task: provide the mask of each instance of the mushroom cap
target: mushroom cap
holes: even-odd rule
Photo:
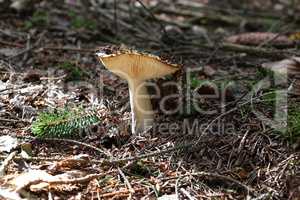
[[[96,54],[101,63],[109,70],[113,72],[119,76],[125,79],[132,78],[136,79],[143,80],[162,77],[168,74],[173,73],[180,69],[181,65],[173,64],[166,60],[164,60],[157,56],[145,53],[141,53],[131,49],[114,47],[104,47],[98,50]]]

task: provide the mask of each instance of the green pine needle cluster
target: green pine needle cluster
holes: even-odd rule
[[[43,112],[39,114],[37,118],[33,123],[31,127],[31,130],[34,135],[38,137],[56,137],[60,138],[73,137],[79,134],[81,131],[86,129],[92,125],[100,121],[100,118],[96,111],[74,110],[65,109],[63,110],[57,110],[50,112]]]

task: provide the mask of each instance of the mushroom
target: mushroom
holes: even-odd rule
[[[96,54],[101,63],[110,71],[114,73],[123,79],[127,80],[129,86],[130,104],[131,108],[132,128],[132,132],[133,134],[142,132],[148,128],[153,124],[154,114],[151,103],[149,94],[145,85],[146,83],[145,81],[149,79],[158,78],[173,73],[179,69],[180,69],[180,65],[172,64],[153,55],[142,53],[132,50],[121,47],[103,47],[98,50]]]

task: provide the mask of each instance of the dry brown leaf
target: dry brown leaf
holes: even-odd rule
[[[19,145],[19,143],[17,139],[17,138],[12,137],[8,135],[4,135],[0,137],[0,152],[9,152],[14,149]]]
[[[81,155],[72,156],[65,159],[61,161],[56,162],[48,168],[53,172],[62,171],[63,171],[66,169],[78,169],[86,167],[89,163],[89,156],[84,154],[79,154]]]
[[[289,39],[293,41],[300,41],[300,32],[295,32],[297,33],[294,33],[290,35],[289,34]]]
[[[13,179],[10,183],[14,186],[16,191],[19,191],[27,187],[28,186],[42,182],[53,181],[57,179],[53,176],[44,171],[40,170],[30,170],[29,172],[23,173]]]
[[[74,184],[69,184],[68,182],[64,182],[70,180],[75,180],[76,178],[81,177],[86,174],[80,171],[72,171],[61,174],[55,176],[51,175],[45,171],[39,170],[30,170],[29,172],[23,173],[13,178],[10,182],[10,184],[17,192],[27,188],[34,192],[41,191],[48,191],[49,187],[51,190],[60,191],[69,191],[79,188]],[[58,184],[60,183],[66,183],[64,184]]]
[[[47,191],[50,189],[53,191],[61,191],[68,192],[79,189],[77,184],[58,184],[54,183],[54,184],[50,182],[51,183],[46,182],[42,182],[37,184],[32,185],[29,187],[31,191],[36,192],[43,191]],[[56,180],[57,181],[68,180],[72,180],[85,176],[86,174],[85,172],[73,170],[74,171],[69,171],[65,173],[53,176]]]
[[[266,42],[269,44],[276,46],[289,46],[293,45],[294,42],[288,38],[289,37],[283,35],[279,35],[275,33],[265,32],[255,32],[251,33],[244,33],[236,35],[231,36],[225,39],[225,42],[238,44],[247,45],[258,45],[262,44]]]
[[[161,162],[159,165],[159,169],[164,172],[168,170],[170,167],[169,163],[165,162]]]

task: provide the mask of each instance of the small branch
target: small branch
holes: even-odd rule
[[[157,22],[159,25],[162,31],[165,35],[168,35],[165,29],[165,27],[161,22],[152,12],[149,8],[148,9],[141,0],[136,0],[143,8],[145,10],[149,13],[153,20]]]
[[[222,179],[228,182],[231,182],[237,185],[241,188],[242,188],[246,191],[253,194],[257,194],[256,193],[255,189],[252,188],[246,185],[241,182],[230,177],[214,173],[206,172],[199,172],[195,173],[187,174],[184,175],[172,177],[162,178],[159,180],[163,181],[167,181],[177,179],[179,179],[190,176],[210,177],[221,179]]]
[[[190,175],[195,176],[199,176],[212,177],[222,179],[228,182],[231,182],[237,185],[241,188],[242,188],[246,191],[250,193],[254,194],[256,193],[254,189],[244,184],[237,180],[233,179],[233,178],[222,175],[217,174],[213,173],[205,172],[199,172],[197,173],[193,173]]]
[[[94,53],[95,51],[95,49],[86,49],[80,48],[64,47],[59,47],[48,46],[40,48],[43,50],[48,50],[55,51],[59,50],[64,51],[72,51],[88,53]]]
[[[26,88],[28,85],[26,84],[22,85],[18,85],[13,87],[8,87],[1,90],[0,89],[0,93],[8,90],[13,90],[14,91],[20,89]]]
[[[96,151],[105,155],[106,157],[111,158],[112,158],[112,156],[109,151],[103,150],[101,149],[92,145],[82,142],[70,139],[66,139],[52,138],[38,138],[39,140],[52,141],[67,142],[77,144],[83,146],[85,146]]]
[[[109,174],[115,173],[117,171],[113,170],[111,171],[99,174],[90,174],[86,176],[78,178],[71,179],[59,180],[42,181],[44,180],[40,181],[42,182],[46,182],[50,184],[73,184],[84,183],[94,179],[100,178]]]
[[[266,58],[267,57],[272,58],[281,59],[289,57],[293,55],[300,55],[300,53],[295,51],[281,50],[256,47],[248,46],[244,45],[227,43],[224,42],[219,45],[219,49],[224,51],[228,51],[244,53],[251,55],[257,56],[258,57],[262,57]],[[187,44],[196,46],[204,48],[214,49],[215,48],[214,45],[210,45],[206,44],[193,42],[194,43],[185,43]]]
[[[10,163],[15,157],[17,155],[17,151],[12,151],[14,152],[11,152],[3,162],[1,166],[0,167],[0,176],[4,176],[5,174],[5,172],[7,168]]]
[[[180,188],[180,192],[184,194],[189,200],[195,200],[195,198],[191,196],[192,195],[183,188]]]
[[[118,164],[123,163],[128,161],[132,161],[139,160],[141,159],[155,156],[160,155],[174,151],[185,148],[186,147],[191,146],[191,144],[187,144],[183,145],[179,145],[175,147],[168,148],[164,150],[159,150],[154,152],[143,154],[142,154],[135,156],[120,159],[108,160],[104,160],[103,163],[108,162],[106,163],[114,164]]]
[[[54,180],[53,179],[49,180],[49,177],[43,177],[36,179],[31,180],[33,181],[29,181],[17,188],[16,187],[16,191],[20,191],[25,188],[31,185],[42,183],[46,183],[55,185],[60,184],[79,184],[85,183],[94,179],[100,178],[109,174],[115,173],[115,170],[113,170],[108,172],[97,174],[90,174],[86,176],[78,178],[70,179],[60,179],[58,178]],[[56,178],[54,175],[53,178]]]
[[[121,169],[118,167],[118,171],[121,176],[124,180],[125,183],[128,188],[128,189],[132,195],[134,192],[135,192],[131,185],[129,181]]]
[[[30,123],[32,123],[30,121],[19,119],[10,119],[0,118],[0,121],[7,122],[18,123],[16,122]]]
[[[23,48],[24,46],[24,45],[17,43],[8,42],[0,40],[0,44],[6,45],[9,46]]]
[[[87,147],[96,151],[100,153],[105,155],[106,157],[111,158],[112,158],[112,154],[111,156],[110,152],[106,151],[89,144],[82,142],[70,139],[56,138],[40,138],[28,136],[17,136],[17,138],[22,139],[30,139],[34,140],[49,141],[63,142],[67,142],[76,144]]]
[[[194,24],[202,24],[206,25],[210,23],[217,23],[226,24],[232,26],[238,26],[245,21],[248,23],[253,24],[268,25],[270,24],[270,20],[275,21],[279,21],[283,19],[271,16],[270,17],[266,16],[245,17],[245,13],[240,13],[239,15],[233,14],[229,10],[229,14],[223,14],[218,10],[211,9],[207,6],[203,7],[201,11],[198,10],[194,11],[191,9],[176,9],[165,6],[165,7],[154,8],[153,11],[154,9],[155,14],[161,14],[161,13],[178,16],[182,16],[191,19],[190,23],[184,23],[187,25],[191,26]]]
[[[43,161],[55,162],[64,161],[69,158],[62,157],[58,158],[48,157],[30,157],[26,158],[19,156],[15,156],[14,155],[13,160],[17,160],[17,161],[19,160],[32,161],[36,162]],[[103,161],[99,160],[91,159],[93,160],[89,160],[90,163],[99,164],[103,163]],[[0,160],[5,159],[6,159],[6,156],[1,156],[0,154]]]
[[[116,191],[108,193],[100,194],[99,197],[102,198],[106,198],[115,196],[119,195],[118,196],[123,194],[124,196],[124,193],[127,197],[129,194],[127,194],[131,192],[127,189],[126,190]],[[135,189],[134,192],[138,192],[143,191],[145,190],[142,188],[137,188],[139,189]]]
[[[23,50],[14,55],[7,58],[7,60],[13,59],[22,55],[26,54],[36,48],[41,43],[42,39],[44,36],[46,32],[42,32],[39,38],[35,44],[31,46],[31,47],[27,45],[26,49]]]
[[[219,47],[223,50],[228,51],[241,52],[246,53],[252,55],[263,57],[270,57],[280,59],[288,57],[292,55],[299,55],[299,52],[293,52],[285,50],[274,50],[265,48],[253,47],[244,45],[225,43],[224,43]]]

